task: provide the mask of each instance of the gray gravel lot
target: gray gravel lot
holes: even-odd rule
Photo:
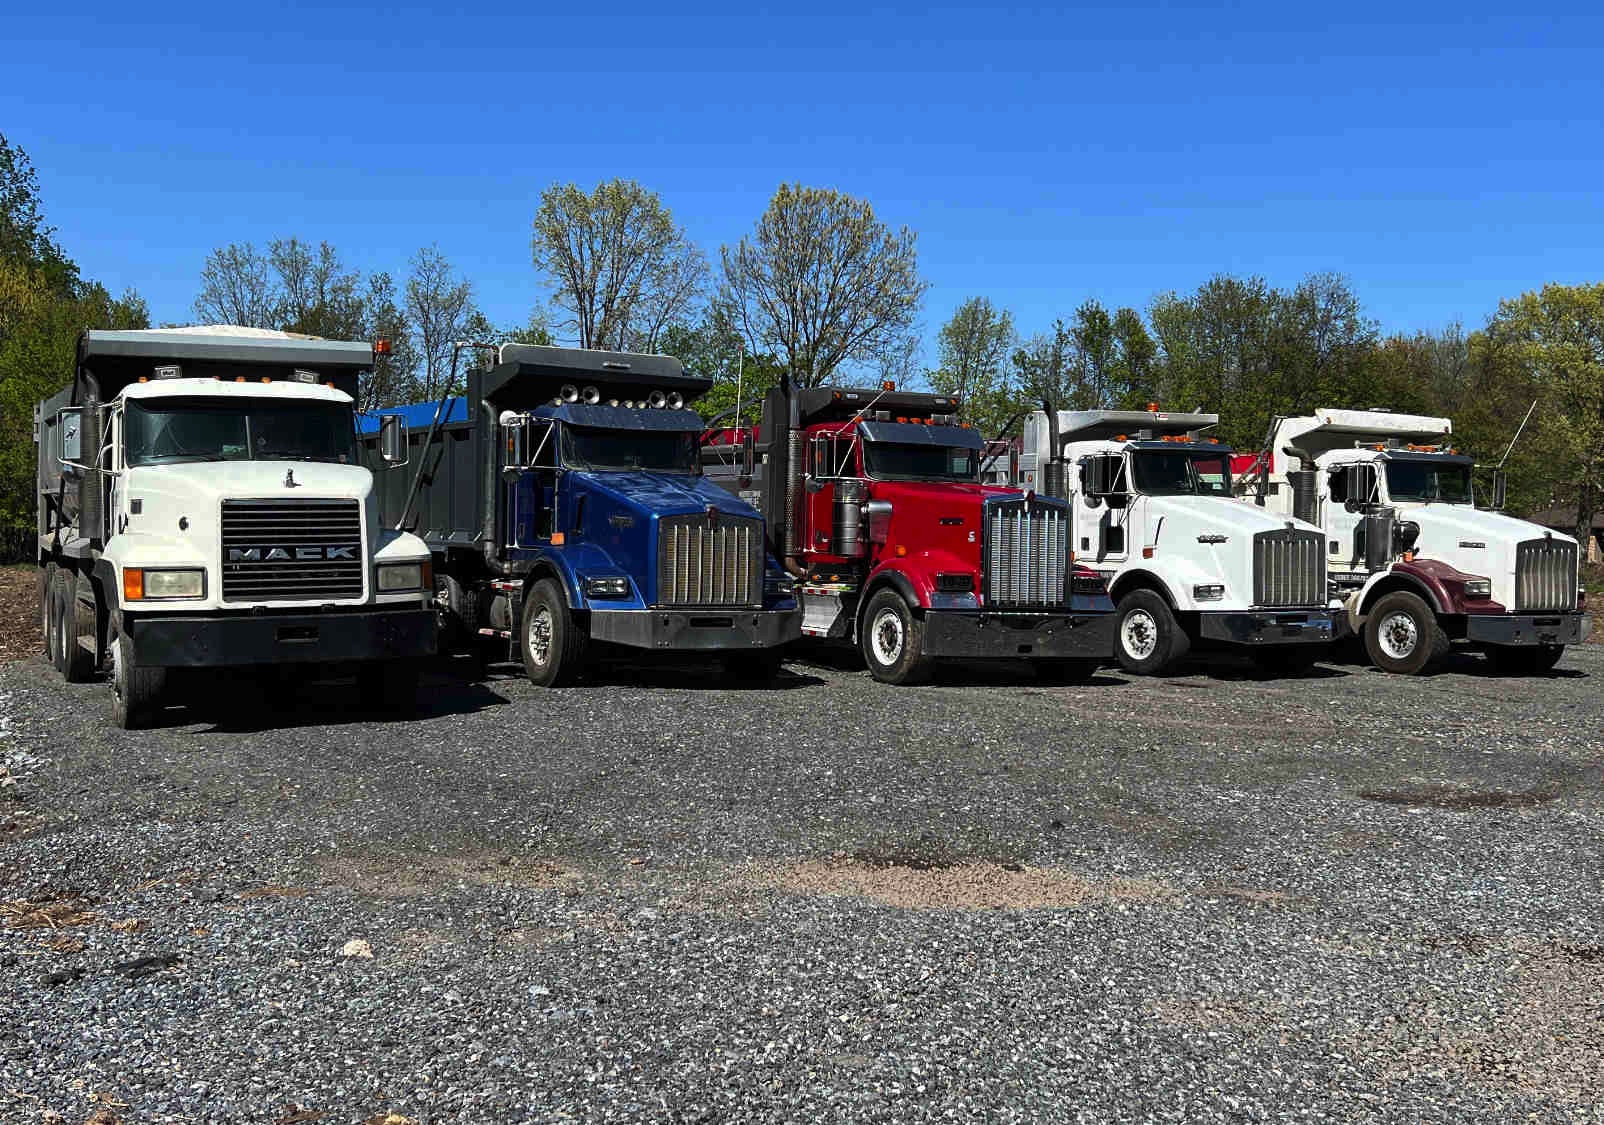
[[[155,732],[118,732],[105,685],[66,686],[38,658],[0,665],[0,811],[0,925],[0,1122],[83,1121],[99,1107],[127,1122],[454,1121],[1384,1120],[1599,1121],[1604,1077],[1604,646],[1582,646],[1549,677],[1498,679],[1471,655],[1419,680],[1336,663],[1278,681],[1234,662],[1147,682],[1105,671],[1087,686],[1045,687],[1017,668],[952,670],[932,687],[889,690],[844,663],[791,662],[780,691],[724,691],[710,668],[615,667],[578,689],[539,692],[507,667],[480,683],[451,668],[430,679],[426,712],[406,722],[346,711],[344,688],[210,684]]]

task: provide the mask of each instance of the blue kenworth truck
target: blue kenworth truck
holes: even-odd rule
[[[698,441],[704,423],[690,405],[712,386],[672,357],[506,343],[497,349],[494,367],[469,373],[465,395],[368,415],[363,438],[365,457],[378,465],[385,441],[404,442],[415,472],[379,474],[381,510],[391,526],[413,530],[431,549],[440,648],[520,658],[531,680],[542,687],[568,684],[581,677],[592,642],[663,652],[722,654],[729,678],[765,682],[779,670],[781,647],[800,635],[801,616],[792,579],[766,551],[761,517],[754,509],[701,475]]]

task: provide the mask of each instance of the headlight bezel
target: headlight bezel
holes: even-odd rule
[[[187,601],[205,600],[207,594],[207,573],[203,567],[124,567],[122,580],[124,602]],[[193,579],[193,587],[175,589],[172,584],[185,579]],[[156,586],[167,586],[164,590],[153,590],[153,578]]]
[[[1464,595],[1467,600],[1492,600],[1492,579],[1485,577],[1469,577],[1464,584]]]
[[[629,577],[621,575],[585,576],[582,584],[586,598],[606,600],[617,600],[628,599],[634,595]]]
[[[1200,583],[1192,585],[1192,596],[1195,601],[1219,601],[1224,600],[1226,589],[1224,583]]]
[[[432,568],[429,560],[409,560],[411,561],[379,563],[375,568],[375,592],[381,594],[417,593],[427,590],[432,586]],[[401,581],[396,583],[398,577]]]

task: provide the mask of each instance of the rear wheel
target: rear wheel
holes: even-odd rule
[[[1536,645],[1532,646],[1488,646],[1487,655],[1495,670],[1504,675],[1532,675],[1545,673],[1552,670],[1564,654],[1564,645]]]
[[[1190,638],[1177,621],[1164,598],[1152,590],[1135,589],[1121,597],[1116,610],[1116,656],[1127,671],[1140,675],[1156,675],[1165,672],[1183,659],[1190,650]]]
[[[358,693],[364,707],[373,710],[410,712],[416,709],[418,697],[419,669],[417,662],[409,659],[366,662],[358,668]]]
[[[435,611],[438,629],[438,646],[441,653],[446,654],[462,648],[478,637],[477,596],[454,577],[437,571],[435,577]]]
[[[1045,682],[1055,684],[1074,684],[1086,682],[1094,675],[1100,666],[1100,662],[1092,660],[1054,659],[1033,661],[1032,666],[1037,677]]]
[[[923,654],[924,625],[901,595],[894,588],[883,588],[871,598],[864,614],[860,646],[871,675],[878,681],[896,685],[908,685],[921,682],[929,676],[929,660]]]
[[[52,602],[57,563],[51,562],[40,568],[38,588],[39,592],[41,643],[43,656],[53,659],[52,636]]]
[[[95,588],[88,576],[65,573],[66,577],[62,581],[65,600],[63,624],[65,650],[63,673],[68,682],[87,682],[93,677],[98,660],[98,612]]]
[[[1430,607],[1418,595],[1405,591],[1395,591],[1384,596],[1376,602],[1366,619],[1364,630],[1366,648],[1371,661],[1384,671],[1408,675],[1417,674],[1447,653],[1449,642]]]
[[[114,719],[119,727],[126,730],[139,729],[149,724],[156,711],[160,696],[165,685],[165,670],[161,668],[134,666],[131,641],[119,634],[112,641],[112,675],[114,698]]]
[[[570,685],[578,679],[583,666],[587,636],[574,620],[562,591],[553,579],[543,579],[534,584],[524,603],[520,635],[520,647],[526,674],[536,686],[559,687]]]

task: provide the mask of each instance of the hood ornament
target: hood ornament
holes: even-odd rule
[[[284,480],[284,487],[293,489],[300,486],[294,477],[293,468],[287,470]]]

